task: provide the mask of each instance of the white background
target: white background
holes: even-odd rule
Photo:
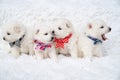
[[[105,56],[101,58],[97,58],[92,61],[93,62],[86,61],[83,59],[74,60],[68,57],[65,57],[61,55],[59,57],[59,62],[57,63],[53,62],[52,60],[48,59],[42,61],[38,61],[33,58],[35,57],[24,55],[21,56],[17,59],[15,59],[6,52],[6,47],[4,47],[5,43],[2,40],[2,35],[0,38],[1,39],[0,44],[0,80],[120,80],[120,1],[118,0],[0,0],[0,31],[2,31],[2,25],[7,23],[9,21],[13,20],[20,21],[26,25],[30,27],[30,26],[34,26],[42,19],[47,19],[63,17],[61,18],[67,18],[72,21],[73,24],[76,30],[76,31],[80,31],[82,26],[83,28],[85,23],[89,21],[96,18],[102,19],[112,28],[112,32],[108,34],[107,33],[108,40],[103,43],[104,50],[105,52]]]

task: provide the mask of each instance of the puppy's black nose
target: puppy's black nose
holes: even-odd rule
[[[3,40],[5,40],[5,37],[3,37]]]
[[[52,33],[53,34],[56,32],[53,30]]]
[[[55,37],[51,37],[51,42],[54,38]]]
[[[111,28],[109,26],[109,31],[111,31]]]

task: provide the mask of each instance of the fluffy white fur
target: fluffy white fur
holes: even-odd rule
[[[94,44],[93,45],[93,41],[86,36],[90,36],[98,39],[102,41],[102,42],[106,39],[105,34],[111,31],[111,28],[108,26],[107,26],[105,22],[101,20],[95,20],[93,21],[86,26],[85,31],[82,32],[84,33],[80,33],[78,43],[79,56],[82,56],[86,58],[87,59],[92,59],[93,55],[94,56],[100,57],[103,56],[103,52],[101,48],[102,43]]]
[[[77,54],[77,47],[76,43],[77,39],[76,35],[74,31],[72,23],[67,19],[59,18],[55,19],[53,21],[53,27],[52,25],[53,29],[52,32],[56,38],[64,38],[70,34],[71,32],[72,34],[72,35],[70,39],[69,38],[69,42],[64,44],[64,48],[56,48],[57,53],[60,53],[66,55],[70,54],[72,58],[77,58],[78,57]]]
[[[34,39],[42,42],[46,44],[51,44],[51,48],[46,48],[45,50],[35,49],[36,45],[34,42],[34,46],[35,54],[37,59],[41,60],[45,58],[48,58],[49,57],[55,61],[57,61],[57,56],[54,45],[53,44],[53,39],[54,39],[53,35],[52,35],[50,30],[46,27],[41,27],[37,28],[37,30],[35,32]]]
[[[12,23],[9,23],[4,26],[3,37],[4,40],[9,43],[12,42],[13,42],[19,39],[24,35],[25,35],[23,39],[22,39],[20,43],[22,45],[19,47],[15,45],[12,47],[11,46],[9,50],[11,50],[8,52],[12,53],[13,56],[17,58],[17,56],[18,58],[20,54],[23,53],[24,53],[32,55],[34,54],[33,45],[33,37],[32,32],[28,29],[26,29],[26,28],[23,24],[16,22]]]

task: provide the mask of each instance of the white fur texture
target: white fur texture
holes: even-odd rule
[[[30,29],[26,29],[28,28],[23,25],[23,24],[16,22],[12,23],[9,23],[4,26],[3,34],[3,38],[5,38],[4,42],[5,41],[9,43],[8,44],[11,42],[13,42],[19,39],[25,34],[25,35],[21,42],[20,41],[21,47],[16,46],[14,45],[13,47],[9,47],[10,49],[9,50],[10,54],[11,52],[12,54],[15,58],[19,57],[21,53],[24,53],[32,55],[34,54],[33,45],[33,37],[32,33]]]
[[[50,30],[46,27],[38,27],[36,31],[35,32],[34,39],[35,39],[42,42],[46,44],[50,44],[51,46],[51,48],[46,48],[45,50],[41,50],[35,49],[36,45],[34,42],[34,46],[35,54],[37,59],[41,60],[45,58],[48,58],[49,57],[55,61],[57,61],[57,56],[54,45],[53,44],[53,40],[52,42],[53,38],[52,40],[53,36],[54,35],[52,35]]]
[[[88,58],[92,59],[93,55],[94,56],[100,57],[103,56],[103,50],[101,48],[102,43],[94,44],[93,45],[93,41],[86,36],[90,36],[98,39],[102,41],[103,43],[104,40],[102,38],[103,33],[104,35],[109,32],[110,32],[110,27],[107,26],[104,21],[100,20],[95,20],[93,21],[86,26],[85,31],[84,31],[81,33],[80,33],[78,41],[78,44],[79,56],[84,57],[87,59],[90,59]]]
[[[72,58],[77,58],[78,57],[77,54],[77,47],[76,43],[77,39],[76,34],[74,32],[72,23],[68,20],[63,18],[56,18],[58,19],[54,19],[53,22],[53,27],[52,25],[53,28],[52,33],[54,30],[54,36],[57,38],[64,38],[70,34],[71,32],[72,35],[68,42],[69,43],[65,43],[64,45],[64,48],[56,48],[57,53],[65,54],[66,55],[70,54]]]

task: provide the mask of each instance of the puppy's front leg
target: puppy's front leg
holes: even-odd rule
[[[69,52],[72,58],[77,59],[78,58],[77,49],[75,48],[72,49],[71,48]]]
[[[11,50],[12,55],[16,58],[18,58],[20,55],[20,49],[16,47],[12,47]]]
[[[102,57],[103,56],[103,52],[101,48],[102,47],[96,47],[95,51],[94,51],[93,55],[97,57]]]
[[[77,59],[78,57],[77,45],[75,43],[74,45],[70,45],[69,50],[69,52],[72,58]]]
[[[29,53],[30,55],[34,55],[35,53],[33,47],[33,45],[30,45],[29,48]]]
[[[35,55],[37,59],[38,60],[42,60],[44,57],[43,52],[42,54],[39,50],[35,50]]]
[[[83,55],[84,53],[84,58],[87,60],[92,60],[92,50],[93,49],[89,48],[85,47],[87,48],[82,49]]]
[[[50,58],[54,60],[56,63],[58,61],[57,56],[57,52],[56,54],[55,48],[51,49],[50,48],[49,54]]]

